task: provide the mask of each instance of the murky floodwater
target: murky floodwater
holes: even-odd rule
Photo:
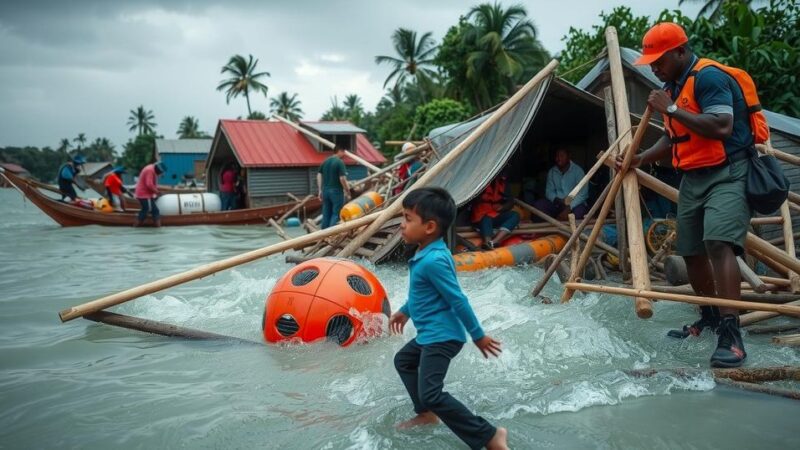
[[[394,354],[414,332],[409,326],[404,337],[386,338],[343,350],[330,344],[285,347],[182,341],[97,324],[81,319],[61,324],[56,312],[71,305],[277,241],[272,231],[261,226],[166,228],[162,229],[60,228],[12,189],[0,192],[0,448],[464,448],[445,427],[398,432],[393,425],[413,412],[391,362]],[[796,426],[800,402],[717,387],[708,374],[686,380],[664,375],[648,379],[631,378],[621,371],[634,368],[705,367],[716,341],[709,335],[679,343],[664,337],[668,328],[694,320],[691,306],[658,302],[653,320],[638,320],[628,299],[611,296],[579,296],[569,305],[532,304],[526,294],[541,271],[532,267],[465,274],[459,278],[487,332],[503,341],[505,351],[500,359],[487,361],[470,345],[456,359],[446,381],[449,391],[491,421],[509,428],[512,448],[799,448]],[[118,312],[260,341],[260,318],[268,290],[289,266],[275,256],[119,306]],[[748,365],[800,364],[798,351],[770,344],[768,336],[747,336]],[[404,302],[409,272],[402,265],[373,268],[388,290],[394,309]],[[550,282],[549,294],[559,296],[558,282]]]

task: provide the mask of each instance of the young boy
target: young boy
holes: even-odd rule
[[[421,188],[411,192],[403,199],[404,219],[401,225],[402,238],[408,243],[419,245],[417,253],[410,261],[410,281],[408,302],[389,320],[390,332],[401,335],[410,316],[417,330],[417,336],[406,344],[394,357],[395,366],[413,402],[416,417],[400,424],[399,428],[438,423],[440,418],[461,439],[472,448],[507,449],[507,429],[495,428],[484,419],[471,413],[467,408],[443,389],[443,384],[450,362],[458,353],[466,341],[465,328],[486,359],[489,355],[498,356],[501,352],[501,343],[485,334],[458,283],[453,259],[442,237],[455,219],[456,206],[448,192],[439,188]]]

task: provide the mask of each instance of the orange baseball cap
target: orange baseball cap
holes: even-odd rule
[[[655,25],[647,31],[642,40],[642,55],[635,62],[636,65],[649,65],[661,57],[666,52],[676,48],[688,42],[688,38],[684,30],[680,25],[670,22],[663,22]]]

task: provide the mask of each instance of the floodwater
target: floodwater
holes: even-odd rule
[[[398,432],[393,424],[412,415],[411,405],[393,368],[392,356],[415,332],[409,326],[404,337],[388,337],[342,350],[330,343],[274,347],[225,342],[193,342],[130,331],[79,319],[61,324],[57,311],[117,291],[277,241],[277,237],[267,227],[198,227],[154,229],[60,228],[12,189],[2,189],[0,199],[0,448],[248,448],[313,449],[466,448],[443,426]],[[449,391],[493,423],[509,428],[511,448],[800,448],[796,426],[800,402],[716,386],[707,371],[687,380],[666,375],[641,380],[624,374],[626,369],[690,367],[704,368],[716,342],[711,335],[681,342],[664,337],[668,328],[694,320],[691,306],[659,302],[653,320],[637,320],[629,299],[614,296],[580,295],[568,305],[532,303],[526,294],[542,270],[531,267],[493,270],[459,276],[486,331],[505,344],[501,359],[485,361],[473,346],[467,346],[454,361],[446,382]],[[290,266],[277,255],[118,306],[115,311],[261,342],[260,326],[265,297],[274,283]],[[797,350],[771,345],[768,335],[746,337],[749,366],[800,364]],[[408,278],[406,267],[398,265],[373,268],[388,290],[394,310],[404,302]],[[557,298],[560,289],[555,280],[546,289]]]

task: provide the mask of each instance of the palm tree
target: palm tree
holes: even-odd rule
[[[77,143],[77,150],[80,151],[87,140],[85,133],[79,133],[77,137],[72,140]]]
[[[155,128],[157,125],[154,121],[154,115],[152,110],[145,110],[142,104],[134,110],[131,110],[127,125],[129,125],[129,131],[138,130],[137,134],[138,136],[155,134]]]
[[[357,125],[359,125],[364,112],[361,98],[356,94],[351,94],[346,96],[342,106],[344,107],[345,113],[348,117],[350,121]]]
[[[191,139],[200,138],[204,135],[199,131],[199,120],[191,116],[186,116],[181,121],[177,132],[179,136],[179,139]]]
[[[226,92],[226,103],[229,103],[230,99],[243,94],[247,100],[248,115],[252,114],[249,96],[251,90],[267,95],[268,87],[259,80],[271,75],[267,72],[256,72],[256,66],[259,61],[249,54],[249,60],[240,55],[235,55],[230,58],[228,63],[220,69],[222,74],[229,74],[230,78],[221,81],[216,90]]]
[[[60,141],[57,151],[62,154],[66,155],[68,152],[71,146],[71,141],[67,138],[62,138]]]
[[[298,93],[289,96],[287,92],[281,92],[277,97],[273,97],[270,101],[270,112],[288,119],[295,122],[299,121],[302,118],[303,112],[300,107],[301,103],[297,98]]]
[[[320,120],[325,121],[339,121],[347,119],[347,111],[339,104],[336,95],[331,100],[331,106],[322,116]]]
[[[389,64],[393,69],[385,81],[384,88],[394,79],[395,85],[402,84],[410,77],[414,78],[417,82],[424,82],[430,75],[434,66],[434,57],[437,49],[431,32],[424,33],[417,41],[417,32],[403,28],[399,28],[392,34],[392,41],[397,57],[389,56],[375,56],[375,64]]]
[[[498,81],[506,86],[508,92],[513,91],[516,82],[527,66],[538,64],[547,58],[546,52],[536,40],[536,30],[532,22],[528,20],[525,8],[519,5],[514,5],[504,10],[500,3],[491,4],[485,3],[472,8],[466,18],[472,20],[472,24],[465,36],[465,40],[474,45],[474,50],[469,53],[467,60],[467,78],[479,83],[485,101],[493,103],[499,100]]]

